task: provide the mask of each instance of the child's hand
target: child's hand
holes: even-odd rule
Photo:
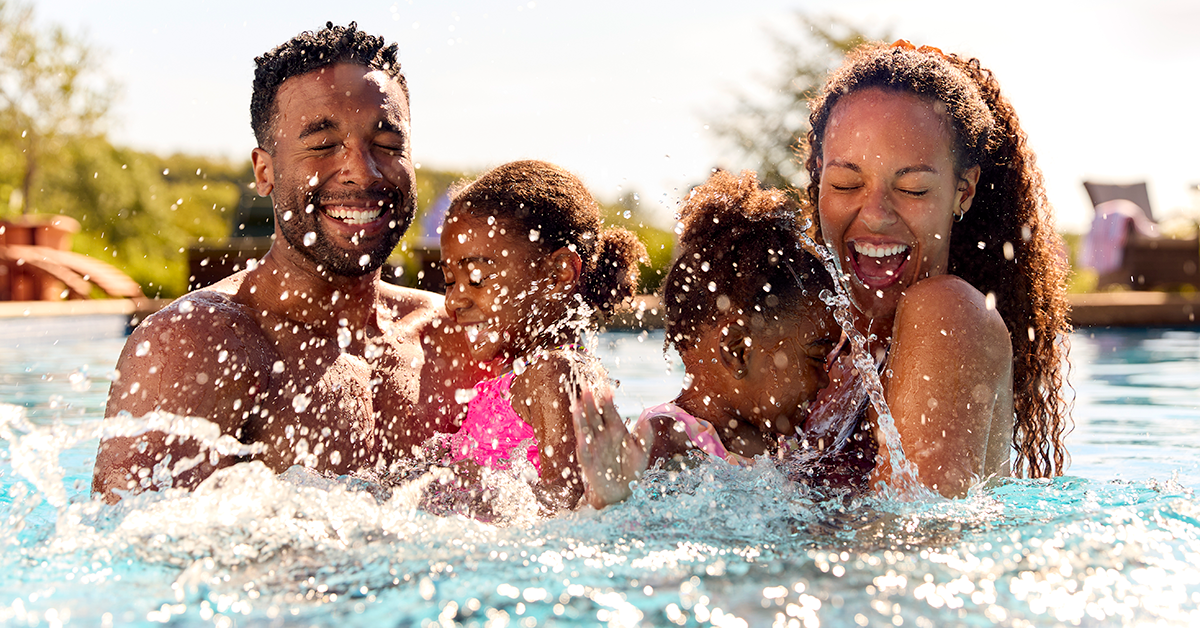
[[[597,509],[622,501],[631,494],[630,482],[640,477],[647,467],[648,460],[644,445],[627,430],[613,403],[610,391],[601,392],[598,400],[590,389],[585,388],[580,398],[572,407],[576,436],[576,451],[585,487],[584,497],[591,506]]]

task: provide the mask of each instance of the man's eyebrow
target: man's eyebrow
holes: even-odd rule
[[[309,136],[319,133],[326,130],[332,129],[336,130],[337,126],[335,122],[329,118],[324,117],[313,121],[305,126],[298,135],[298,139],[302,140]]]

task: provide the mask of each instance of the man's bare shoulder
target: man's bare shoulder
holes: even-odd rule
[[[382,302],[394,312],[397,319],[433,320],[445,318],[444,297],[440,294],[424,290],[398,286],[381,281],[379,292]]]
[[[143,336],[167,333],[174,335],[184,335],[206,337],[215,332],[224,335],[233,334],[243,338],[248,335],[263,337],[262,331],[250,305],[240,300],[236,288],[238,284],[225,280],[211,288],[194,291],[177,299],[161,310],[144,320],[134,332],[134,336]]]
[[[155,409],[210,418],[224,400],[248,396],[249,389],[260,386],[275,353],[249,306],[225,289],[206,290],[188,293],[148,318],[135,329],[127,341],[118,362],[118,378],[110,392],[108,415],[124,410],[138,416]]]

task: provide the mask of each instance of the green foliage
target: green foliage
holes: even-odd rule
[[[709,125],[721,137],[732,145],[756,171],[763,186],[788,190],[802,189],[808,180],[803,166],[802,141],[810,128],[808,101],[820,88],[829,72],[838,66],[847,52],[869,39],[890,39],[884,32],[870,36],[838,18],[819,18],[796,13],[796,27],[784,33],[772,33],[781,64],[775,78],[768,87],[770,97],[761,100],[742,93],[734,110],[710,120]]]
[[[40,206],[44,212],[69,215],[80,221],[83,231],[75,236],[75,251],[109,262],[131,276],[149,296],[174,297],[185,293],[187,275],[185,248],[197,241],[221,239],[230,233],[230,220],[239,196],[238,184],[250,178],[249,164],[236,165],[213,159],[179,155],[166,157],[115,147],[102,138],[75,138],[47,162]]]
[[[35,198],[44,184],[42,170],[72,138],[94,135],[105,121],[115,88],[100,72],[96,53],[87,42],[74,37],[57,25],[40,31],[36,26],[31,6],[0,1],[0,143],[4,144],[3,166],[7,175],[0,190],[7,193],[9,212],[30,213],[35,207]],[[20,155],[21,166],[14,182],[13,175],[16,171],[11,159],[14,153]]]
[[[649,216],[641,207],[636,193],[630,192],[623,196],[614,204],[600,203],[605,223],[612,226],[622,227],[635,233],[647,248],[648,263],[640,265],[641,274],[639,292],[645,294],[657,292],[672,260],[673,251],[676,238],[674,233],[656,226]]]

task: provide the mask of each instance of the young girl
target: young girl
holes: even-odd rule
[[[666,342],[677,349],[686,367],[685,386],[673,402],[646,409],[630,435],[610,403],[596,404],[586,397],[574,414],[581,468],[587,483],[589,504],[599,508],[629,496],[629,482],[657,461],[677,459],[691,450],[700,450],[735,464],[748,464],[755,455],[783,455],[786,448],[803,448],[801,433],[812,401],[828,383],[826,366],[839,343],[840,331],[818,294],[832,287],[832,279],[816,258],[801,246],[802,228],[796,223],[799,207],[782,192],[760,190],[752,171],[738,177],[719,171],[693,193],[679,211],[683,227],[676,258],[664,282],[663,301],[666,318]],[[851,439],[852,429],[837,442],[808,443],[841,454],[870,445],[870,439]],[[858,455],[866,461],[861,477],[872,467],[873,455]]]
[[[555,165],[537,161],[518,161],[491,170],[455,194],[441,232],[441,248],[447,312],[467,338],[474,358],[505,374],[476,385],[463,426],[450,438],[451,458],[465,466],[509,467],[509,460],[523,455],[539,472],[534,492],[548,509],[573,508],[582,493],[569,408],[583,390],[607,391],[607,376],[597,360],[579,346],[582,333],[634,292],[638,277],[637,262],[647,254],[644,247],[631,232],[616,228],[602,229],[599,206],[576,177]]]

